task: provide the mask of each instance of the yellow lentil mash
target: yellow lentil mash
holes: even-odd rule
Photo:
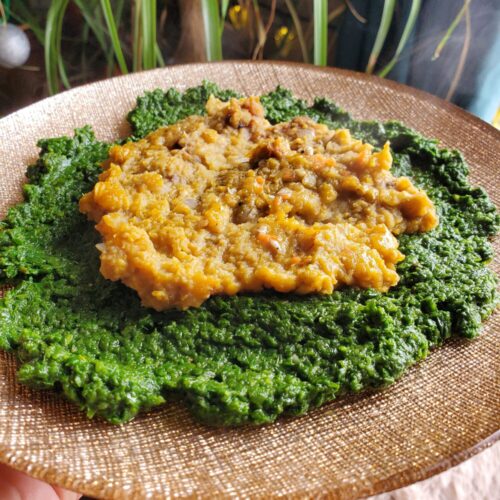
[[[158,310],[198,306],[212,295],[259,291],[267,287],[281,292],[312,293],[330,293],[342,284],[385,291],[399,282],[394,266],[404,258],[394,234],[431,230],[439,223],[434,206],[424,191],[416,188],[407,177],[393,177],[390,171],[392,159],[388,143],[378,152],[370,145],[354,139],[347,129],[332,130],[304,116],[272,126],[266,119],[258,98],[233,99],[226,103],[212,97],[206,103],[207,116],[191,116],[173,125],[161,128],[139,141],[113,146],[95,188],[80,199],[80,210],[93,220],[104,241],[98,247],[101,253],[101,272],[108,279],[121,281],[138,292],[144,305]]]

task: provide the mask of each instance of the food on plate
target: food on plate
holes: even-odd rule
[[[144,305],[158,310],[198,306],[211,295],[256,292],[268,287],[280,292],[313,293],[330,293],[342,284],[385,291],[399,282],[395,265],[403,259],[395,234],[429,231],[438,224],[435,209],[425,192],[415,187],[407,177],[394,177],[390,171],[392,159],[388,141],[378,152],[370,145],[352,137],[348,129],[332,130],[304,115],[272,126],[264,117],[265,112],[257,97],[233,99],[226,103],[211,96],[207,102],[205,116],[191,116],[154,132],[139,141],[113,146],[98,182],[80,201],[80,209],[96,222],[104,241],[99,245],[102,273],[107,279],[120,280],[138,292]]]
[[[11,288],[0,301],[0,348],[14,352],[19,360],[18,380],[36,388],[57,390],[93,418],[94,414],[114,423],[124,423],[148,408],[181,399],[198,419],[213,425],[259,424],[273,421],[281,415],[298,415],[347,393],[388,385],[451,336],[475,338],[497,302],[495,274],[485,266],[494,256],[489,239],[498,232],[499,216],[484,190],[469,185],[467,166],[460,153],[443,148],[401,124],[356,121],[330,101],[319,97],[310,105],[281,88],[260,97],[266,118],[272,125],[288,122],[316,130],[350,130],[351,139],[374,145],[370,153],[389,157],[386,142],[390,142],[391,174],[395,178],[408,178],[419,194],[425,192],[432,204],[423,199],[429,225],[391,230],[404,257],[394,267],[400,281],[386,289],[345,285],[327,293],[281,293],[270,289],[259,292],[211,296],[198,307],[158,311],[142,305],[137,293],[119,281],[106,280],[99,271],[103,240],[92,221],[79,211],[79,200],[94,189],[103,171],[101,164],[128,145],[117,146],[96,140],[89,127],[77,130],[74,136],[42,140],[39,160],[28,168],[24,202],[13,207],[0,225],[0,277]],[[173,89],[146,93],[129,116],[136,148],[149,133],[194,115],[202,115],[211,96],[225,102],[240,96],[207,83],[182,93]],[[265,148],[255,168],[272,160]]]

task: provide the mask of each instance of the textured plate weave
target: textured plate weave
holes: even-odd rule
[[[180,405],[167,405],[120,427],[86,419],[82,413],[53,393],[33,391],[16,383],[16,363],[11,355],[0,353],[0,460],[41,479],[94,496],[109,498],[152,498],[170,496],[265,496],[274,495],[309,496],[325,494],[343,498],[357,497],[393,489],[427,477],[459,462],[500,438],[500,314],[495,314],[486,324],[482,335],[475,341],[453,341],[436,350],[392,387],[385,390],[339,400],[297,419],[285,419],[261,428],[211,429],[194,422]],[[72,133],[73,128],[91,123],[100,139],[113,139],[127,134],[126,113],[134,106],[136,96],[156,87],[185,89],[207,79],[248,94],[260,94],[282,84],[301,97],[328,96],[358,118],[383,120],[397,119],[430,137],[439,138],[444,146],[460,148],[472,168],[472,181],[485,187],[498,207],[500,200],[500,132],[453,106],[419,91],[373,77],[344,71],[315,69],[309,66],[271,63],[227,63],[179,66],[112,79],[71,90],[19,111],[0,121],[0,217],[10,204],[19,200],[26,165],[37,156],[36,141],[40,138]],[[499,269],[498,257],[492,267]]]

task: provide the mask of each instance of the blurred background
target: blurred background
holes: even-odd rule
[[[44,97],[78,85],[121,74],[174,64],[228,59],[285,60],[332,66],[375,74],[419,88],[455,103],[491,123],[500,125],[500,0],[183,0],[0,0],[0,117]]]

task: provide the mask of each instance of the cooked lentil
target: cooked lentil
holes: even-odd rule
[[[392,158],[388,143],[378,152],[369,144],[353,138],[347,129],[332,130],[304,116],[272,126],[264,117],[264,110],[257,97],[233,99],[226,103],[211,96],[206,105],[207,116],[191,116],[173,125],[159,129],[142,140],[114,146],[94,189],[82,197],[79,208],[96,222],[103,241],[98,247],[101,253],[101,272],[107,279],[120,280],[138,292],[144,305],[160,310],[172,307],[185,308],[199,305],[213,294],[228,295],[271,288],[280,292],[329,293],[342,284],[386,291],[399,281],[394,266],[404,258],[394,235],[432,230],[438,221],[434,207],[425,192],[415,187],[407,177],[394,177],[390,171]]]

